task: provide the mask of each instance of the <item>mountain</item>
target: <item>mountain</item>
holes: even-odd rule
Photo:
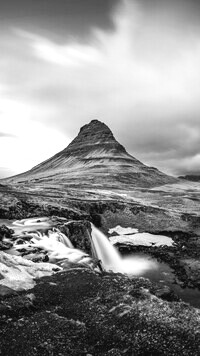
[[[93,120],[88,124],[84,125],[81,129],[77,137],[63,150],[47,160],[34,167],[30,170],[26,172],[10,178],[4,179],[8,184],[12,182],[17,183],[27,182],[34,183],[58,183],[67,184],[68,187],[84,187],[110,188],[130,189],[133,187],[151,187],[168,183],[174,183],[176,179],[161,172],[157,169],[152,167],[148,167],[135,158],[128,154],[124,147],[116,140],[111,131],[105,124],[97,120]]]

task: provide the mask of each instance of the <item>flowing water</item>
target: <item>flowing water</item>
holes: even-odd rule
[[[14,230],[15,231],[15,235],[18,235],[24,232],[24,231],[28,232],[29,231],[46,230],[52,227],[52,222],[49,217],[40,217],[36,218],[29,218],[20,220],[16,220],[0,219],[0,225],[5,225],[9,228]]]
[[[0,219],[0,225],[4,224],[8,227],[14,230],[15,241],[12,241],[13,245],[14,246],[5,252],[11,255],[23,256],[27,259],[43,259],[47,254],[49,263],[56,263],[67,268],[69,264],[66,263],[78,263],[90,266],[92,262],[91,258],[86,252],[75,249],[69,238],[57,228],[53,227],[53,223],[51,219],[47,217],[41,217],[39,218],[33,218],[18,220],[4,220]]]
[[[119,272],[121,269],[122,260],[120,255],[116,249],[112,246],[106,236],[92,224],[91,223],[92,231],[92,238],[93,246],[92,246],[94,249],[93,254],[97,256],[97,258],[101,261],[103,268],[107,271],[111,270],[115,272]]]

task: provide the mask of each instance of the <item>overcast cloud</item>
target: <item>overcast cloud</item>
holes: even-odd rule
[[[199,23],[200,7],[197,1],[176,0],[106,1],[101,6],[99,1],[57,1],[57,13],[53,16],[55,9],[51,5],[56,2],[41,1],[46,11],[34,7],[30,12],[22,0],[23,9],[21,13],[14,7],[9,8],[0,3],[0,9],[7,21],[1,22],[0,43],[1,50],[0,65],[0,99],[1,103],[0,120],[1,124],[0,149],[3,153],[0,158],[1,176],[17,173],[28,169],[62,149],[76,136],[81,126],[95,118],[105,122],[112,130],[115,136],[132,155],[149,165],[154,166],[170,174],[200,173],[200,27]],[[68,18],[72,19],[66,26],[64,20]]]

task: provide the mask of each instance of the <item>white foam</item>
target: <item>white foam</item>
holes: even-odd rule
[[[84,256],[89,256],[80,250],[69,247],[67,247],[64,243],[59,240],[61,235],[57,232],[49,232],[49,235],[44,235],[39,239],[37,240],[34,238],[31,240],[33,243],[32,247],[37,247],[42,249],[48,252],[49,262],[54,263],[60,260],[66,259],[70,262],[74,263],[78,261]]]
[[[36,218],[30,218],[19,220],[14,221],[13,224],[13,225],[22,226],[28,226],[37,225],[39,227],[40,225],[45,226],[43,225],[48,226],[49,226],[49,220],[51,220],[47,217],[43,217],[39,218],[38,217]]]
[[[159,268],[157,263],[148,259],[144,257],[135,256],[131,256],[129,257],[125,257],[123,260],[122,265],[123,273],[130,275],[140,275],[149,270],[155,270]]]

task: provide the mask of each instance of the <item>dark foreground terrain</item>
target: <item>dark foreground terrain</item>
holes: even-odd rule
[[[200,310],[191,307],[187,304],[173,301],[168,302],[155,296],[160,292],[146,279],[139,278],[129,279],[119,274],[99,274],[80,268],[58,273],[53,276],[40,279],[34,288],[26,292],[17,293],[1,297],[0,310],[0,354],[5,355],[65,355],[76,356],[85,355],[89,356],[147,355],[179,355],[194,356],[200,354]],[[3,286],[0,293],[3,294]]]

